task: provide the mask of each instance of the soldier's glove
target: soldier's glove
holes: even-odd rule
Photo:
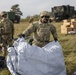
[[[34,39],[32,38],[30,38],[29,43],[31,46],[32,44]]]
[[[59,40],[56,38],[54,38],[54,41],[57,42]]]
[[[21,35],[18,35],[21,39],[22,37],[25,38],[25,34],[19,34]]]

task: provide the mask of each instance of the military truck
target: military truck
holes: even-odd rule
[[[67,5],[63,5],[61,6],[54,6],[52,9],[52,15],[55,21],[60,21],[64,19],[67,19],[76,17],[76,13],[75,8],[74,6]]]
[[[22,12],[21,12],[18,4],[16,4],[12,6],[10,11],[8,12],[6,13],[8,13],[8,17],[12,22],[16,22],[19,23],[22,15]]]
[[[16,12],[10,12],[12,11],[8,12],[7,11],[8,17],[14,24],[15,22],[18,23],[20,22],[20,16],[16,14],[14,13]]]

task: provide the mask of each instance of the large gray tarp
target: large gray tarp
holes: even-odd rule
[[[23,75],[66,75],[66,69],[63,55],[62,50],[62,48],[60,44],[58,43],[60,42],[53,42],[55,41],[48,43],[50,44],[48,44],[41,48],[37,46],[32,46],[28,44],[24,38],[19,38],[15,41],[14,46],[15,47],[9,47],[8,50],[9,54],[8,52],[7,62],[7,66],[12,75],[20,75],[18,74]]]

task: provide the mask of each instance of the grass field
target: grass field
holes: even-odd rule
[[[67,75],[71,75],[71,73],[73,73],[76,69],[76,34],[64,35],[66,34],[61,34],[60,26],[62,25],[62,22],[58,22],[57,24],[57,22],[53,22],[53,23],[55,26],[57,30],[59,43],[61,44],[63,51],[65,63],[66,65]],[[14,25],[15,29],[15,33],[14,36],[16,39],[17,35],[18,35],[24,31],[29,25],[29,23],[25,22],[21,22],[20,24],[16,24]],[[0,75],[9,75],[9,71],[5,69],[0,71]],[[53,40],[52,36],[51,35],[51,40]]]

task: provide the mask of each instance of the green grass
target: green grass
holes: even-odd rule
[[[61,44],[63,51],[65,63],[66,65],[67,75],[71,75],[76,69],[76,34],[72,35],[69,35],[61,34],[61,30],[60,27],[62,24],[62,22],[53,22],[53,23],[55,26],[57,30],[59,43]],[[19,23],[21,24],[17,24],[13,25],[15,26],[15,32],[14,36],[15,38],[19,36],[16,35],[18,35],[24,31],[29,25],[29,23],[27,22],[22,21],[24,22]],[[1,70],[0,73],[0,75],[2,74],[3,75],[7,75],[8,72],[8,75],[9,75],[9,71],[7,70]],[[52,36],[51,39],[52,40],[53,40]]]

